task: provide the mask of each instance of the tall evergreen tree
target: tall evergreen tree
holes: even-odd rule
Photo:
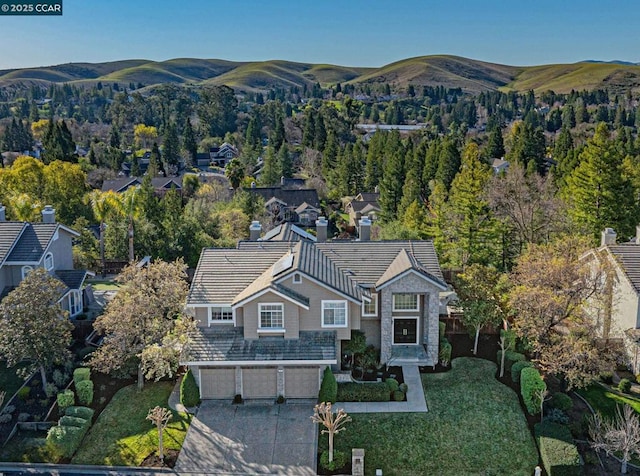
[[[186,160],[188,165],[192,165],[195,163],[197,152],[197,143],[195,133],[193,127],[189,118],[187,118],[184,129],[182,146],[187,155]]]
[[[486,155],[488,159],[500,158],[504,157],[505,153],[504,143],[501,130],[499,128],[495,128],[489,133],[488,142],[486,150]]]
[[[391,221],[396,219],[399,205],[402,199],[405,178],[404,167],[404,150],[398,130],[392,130],[388,135],[384,150],[385,156],[382,178],[380,185],[380,196],[379,201],[382,213],[382,216],[385,221]]]
[[[167,127],[163,147],[163,157],[165,164],[165,168],[170,175],[177,174],[179,165],[180,151],[179,141],[175,124],[171,121]]]
[[[270,144],[267,148],[263,163],[262,172],[259,179],[260,184],[266,186],[272,186],[279,183],[281,177],[277,158]]]
[[[439,149],[438,166],[436,174],[436,179],[442,182],[448,191],[449,190],[453,181],[461,166],[461,158],[459,149],[454,138],[449,136],[444,139]]]
[[[278,170],[281,176],[287,178],[291,178],[293,175],[293,162],[287,146],[283,141],[280,147],[277,157],[278,166]]]

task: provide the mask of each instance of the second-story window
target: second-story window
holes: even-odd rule
[[[393,295],[393,311],[419,311],[419,303],[417,294],[403,293],[397,293]]]
[[[53,254],[48,252],[45,256],[44,261],[44,265],[46,270],[51,272],[54,268],[54,263]]]
[[[233,312],[231,306],[214,306],[210,308],[211,312],[209,320],[213,323],[226,322],[233,322]]]
[[[322,301],[322,327],[347,327],[347,301]]]
[[[271,303],[267,304],[259,304],[259,316],[260,320],[259,324],[259,328],[264,329],[282,329],[284,326],[283,322],[284,312],[282,303]]]
[[[375,292],[371,294],[371,299],[369,302],[365,301],[363,302],[362,313],[363,316],[378,316],[378,311],[377,309],[378,305],[378,296]]]

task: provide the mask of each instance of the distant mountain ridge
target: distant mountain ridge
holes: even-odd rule
[[[113,82],[126,85],[132,83],[150,86],[163,83],[228,85],[238,90],[251,91],[265,90],[277,87],[310,86],[318,82],[324,87],[338,83],[369,84],[389,83],[398,88],[406,88],[409,84],[461,88],[465,91],[475,93],[494,90],[526,91],[532,89],[538,92],[549,90],[564,93],[575,90],[604,88],[623,91],[640,89],[640,68],[638,64],[619,61],[606,62],[591,60],[570,64],[556,64],[524,67],[504,65],[449,55],[432,55],[405,59],[377,68],[371,68],[305,63],[280,60],[249,62],[238,62],[216,59],[179,58],[162,61],[135,59],[98,63],[71,63],[42,67],[0,70],[0,87],[19,83],[48,85],[54,83],[94,84],[98,82]]]

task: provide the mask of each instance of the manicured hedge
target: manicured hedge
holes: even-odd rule
[[[181,383],[180,390],[180,402],[186,407],[193,407],[197,406],[200,402],[200,393],[194,377],[192,373],[191,369],[189,369],[184,376]]]
[[[390,401],[391,392],[388,385],[382,382],[370,383],[342,382],[337,385],[337,401],[344,402],[386,402]]]
[[[323,376],[318,398],[318,402],[328,402],[335,403],[337,400],[338,389],[338,385],[336,380],[330,368],[331,367],[326,367]]]
[[[65,409],[75,404],[75,396],[73,390],[68,389],[57,394],[57,402],[59,409],[61,413],[65,411]]]
[[[511,369],[511,376],[513,383],[520,383],[520,376],[522,369],[529,367],[533,367],[535,365],[529,361],[519,361],[512,364]],[[506,361],[506,355],[505,358]]]
[[[90,380],[82,380],[75,383],[76,391],[77,395],[79,404],[87,406],[93,402],[94,394],[94,383]]]
[[[533,368],[524,368],[521,372],[520,380],[521,394],[525,405],[529,414],[534,415],[540,412],[540,391],[546,390],[546,385],[537,369]]]
[[[535,425],[535,433],[542,461],[548,476],[577,476],[582,474],[582,461],[572,437],[570,430],[567,426],[547,421]]]
[[[94,410],[90,408],[81,406],[73,406],[66,409],[65,415],[70,416],[82,418],[86,420],[91,421],[94,414]]]
[[[83,429],[73,426],[62,426],[58,425],[50,428],[47,435],[47,441],[53,445],[60,453],[64,457],[71,458],[79,446],[84,434]]]
[[[79,428],[84,428],[89,426],[90,422],[84,418],[64,415],[60,418],[58,422],[59,426],[71,426]]]
[[[570,396],[565,393],[558,392],[553,395],[551,402],[552,408],[556,408],[565,412],[571,410],[573,407],[573,401]]]
[[[90,374],[90,369],[86,367],[79,367],[74,370],[73,375],[73,380],[75,385],[77,386],[79,382],[86,381],[90,380],[91,375]]]

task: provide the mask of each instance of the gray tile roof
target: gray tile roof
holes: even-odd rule
[[[15,246],[7,258],[8,262],[16,261],[17,262],[39,262],[45,250],[48,246],[59,225],[55,223],[50,224],[46,223],[27,223]]]
[[[434,276],[421,266],[413,256],[409,254],[405,248],[402,248],[396,257],[389,266],[385,272],[378,280],[375,284],[375,287],[379,289],[390,281],[410,270],[416,271],[439,284],[446,289],[447,287],[445,283],[440,279]]]
[[[266,203],[273,198],[274,198],[287,204],[287,206],[296,208],[303,203],[306,203],[316,208],[320,208],[320,201],[316,189],[284,189],[281,187],[257,187],[247,189],[248,192],[262,196]]]
[[[70,289],[76,290],[80,289],[86,277],[87,271],[85,270],[58,270],[55,272],[55,276]]]
[[[265,234],[261,239],[263,241],[298,241],[303,240],[316,241],[316,237],[308,233],[301,228],[289,222],[286,222],[277,226]]]
[[[609,245],[607,247],[616,259],[625,274],[628,278],[637,293],[640,294],[640,245],[632,243]]]
[[[198,328],[191,336],[189,356],[185,361],[192,362],[213,362],[236,361],[268,361],[305,360],[336,360],[336,336],[335,331],[300,331],[298,339],[285,339],[281,337],[264,337],[257,339],[245,340],[243,335],[244,329],[228,327],[212,327],[210,328]]]
[[[13,247],[27,224],[23,222],[0,222],[0,265],[2,264]]]

